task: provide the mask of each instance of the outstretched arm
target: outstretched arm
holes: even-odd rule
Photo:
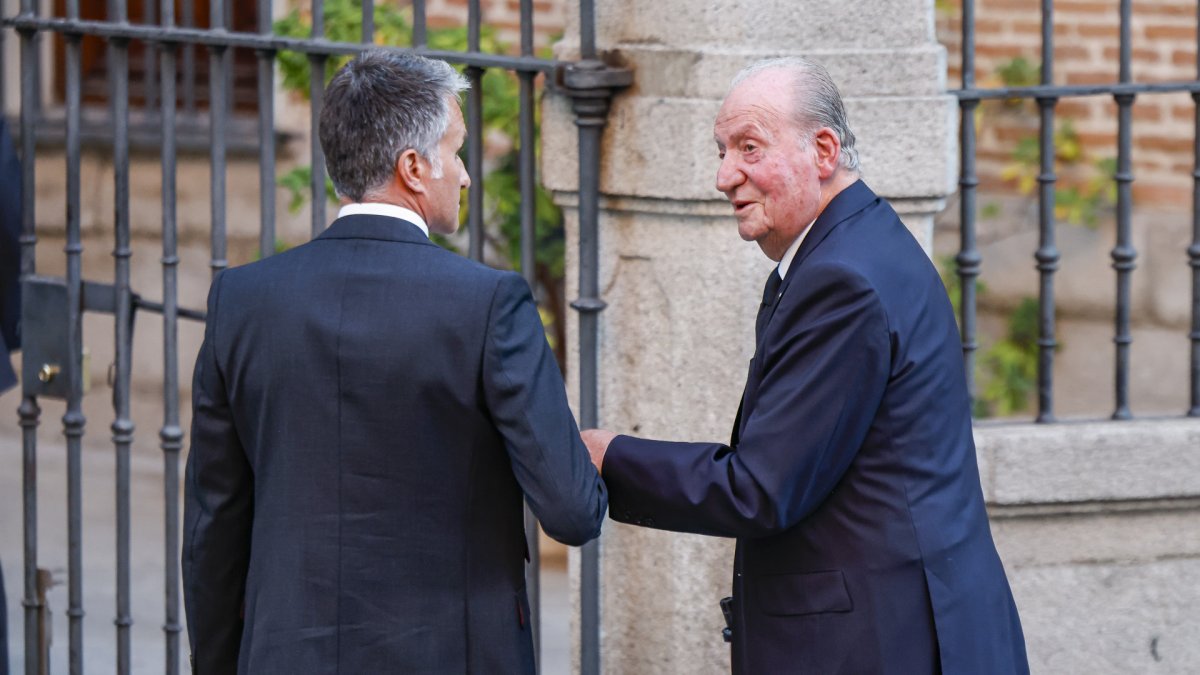
[[[890,340],[886,318],[875,291],[862,276],[838,264],[809,265],[790,286],[769,326],[754,368],[761,375],[737,448],[719,443],[674,443],[616,436],[603,454],[603,475],[610,491],[612,517],[617,520],[664,529],[733,537],[766,536],[792,527],[822,503],[844,475],[866,438],[886,387],[890,365]]]
[[[515,475],[529,504],[548,535],[568,545],[580,545],[598,536],[607,506],[607,493],[596,469],[592,466],[567,402],[562,376],[549,348],[533,298],[524,280],[514,274],[505,274],[493,298],[483,369],[485,395],[496,425],[504,439]]]

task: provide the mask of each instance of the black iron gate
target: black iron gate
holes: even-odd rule
[[[178,321],[203,319],[203,314],[180,307],[177,299],[179,255],[176,206],[177,74],[181,54],[185,73],[196,67],[195,52],[208,51],[208,139],[211,167],[211,267],[214,274],[227,266],[225,177],[232,52],[253,53],[256,59],[260,186],[260,252],[269,256],[275,243],[276,152],[273,101],[276,60],[282,50],[305,54],[310,64],[311,121],[315,130],[322,100],[326,60],[358,52],[375,38],[375,2],[362,0],[361,42],[326,40],[323,0],[311,1],[311,36],[299,40],[273,34],[271,0],[258,0],[256,33],[230,24],[233,2],[209,0],[209,27],[193,27],[193,0],[182,0],[182,23],[176,20],[177,0],[145,1],[140,20],[132,20],[126,0],[107,0],[102,20],[85,18],[79,0],[66,0],[60,16],[40,16],[38,0],[21,0],[19,13],[2,21],[20,36],[20,151],[23,168],[22,260],[24,357],[23,398],[18,411],[23,439],[24,596],[25,674],[34,675],[50,669],[40,644],[44,606],[39,594],[36,431],[40,421],[39,397],[66,401],[63,429],[67,442],[69,671],[84,672],[81,451],[86,422],[81,406],[84,372],[82,313],[105,312],[114,316],[115,359],[112,371],[114,420],[110,426],[116,453],[116,672],[131,671],[130,448],[135,432],[130,413],[133,317],[137,309],[161,314],[163,325],[163,419],[159,434],[164,465],[165,533],[164,566],[166,673],[178,673],[181,662],[179,572],[179,455],[185,439],[179,416]],[[597,266],[598,175],[601,137],[612,94],[630,82],[631,72],[603,64],[596,51],[593,0],[579,2],[580,61],[566,62],[534,57],[533,0],[519,0],[520,55],[490,54],[479,49],[483,14],[478,0],[467,0],[467,51],[437,51],[427,47],[425,1],[412,1],[412,49],[463,66],[472,86],[467,100],[470,256],[483,257],[483,77],[488,68],[513,72],[520,83],[519,175],[522,271],[533,286],[535,208],[534,81],[541,73],[573,101],[579,148],[579,298],[570,305],[579,312],[580,425],[597,426],[597,314],[606,306],[598,296]],[[97,284],[82,279],[80,144],[85,130],[81,46],[85,35],[101,39],[107,49],[109,117],[114,171],[114,284]],[[130,44],[144,46],[139,96],[147,108],[157,100],[161,130],[163,302],[145,301],[131,289],[130,163]],[[44,116],[40,100],[41,59],[39,41],[45,33],[63,36],[66,179],[66,275],[64,279],[36,275],[35,141]],[[596,541],[583,548],[581,574],[581,672],[599,673],[598,548]],[[324,162],[315,132],[311,135],[312,236],[326,227]],[[538,607],[537,534],[533,535],[529,586],[533,607]],[[191,106],[194,92],[184,91],[185,108]],[[527,532],[536,533],[536,525],[527,514]],[[99,10],[98,3],[84,3],[83,10]]]

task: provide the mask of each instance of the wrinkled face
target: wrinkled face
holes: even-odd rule
[[[767,70],[759,73],[742,82],[726,97],[715,121],[714,135],[721,160],[715,187],[732,203],[740,237],[747,241],[755,241],[769,258],[778,261],[801,232],[819,214],[821,206],[821,177],[813,144],[789,116],[795,94],[793,77],[783,70]]]
[[[430,177],[428,184],[428,207],[425,214],[430,231],[444,234],[452,234],[458,229],[461,192],[471,184],[470,178],[458,154],[466,138],[466,129],[461,111],[457,100],[449,97],[450,122],[446,132],[438,143],[437,150],[441,165],[441,177]]]

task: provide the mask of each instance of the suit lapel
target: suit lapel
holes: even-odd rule
[[[776,310],[781,303],[790,282],[796,276],[795,272],[821,243],[831,233],[841,224],[877,201],[878,197],[860,179],[834,197],[814,222],[810,231],[801,245],[780,287],[779,293],[772,306],[766,309],[766,315],[762,320],[762,327],[756,338],[756,348],[747,377],[746,385],[735,420],[730,444],[735,446],[740,439],[746,420],[753,411],[762,370],[761,356],[769,324]]]
[[[761,331],[756,340],[756,355],[761,349],[766,329],[791,281],[796,276],[795,272],[809,256],[835,228],[879,199],[862,180],[858,180],[834,197],[814,222],[796,254],[780,287],[779,295],[765,317]]]

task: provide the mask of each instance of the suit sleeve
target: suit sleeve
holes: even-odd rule
[[[233,423],[224,381],[216,357],[218,306],[222,274],[214,280],[209,296],[206,332],[194,370],[192,440],[186,467],[184,515],[185,537],[182,554],[186,617],[195,674],[236,672],[243,624],[244,593],[248,566],[253,505],[253,478],[251,469]]]
[[[493,296],[483,363],[484,394],[495,424],[504,440],[516,478],[530,506],[548,535],[567,545],[580,545],[598,536],[607,506],[607,490],[590,460],[570,411],[561,374],[548,345],[536,306],[525,281],[513,273],[504,275]]]
[[[607,451],[602,471],[610,492],[612,516],[619,521],[677,531],[732,537],[766,536],[789,529],[815,510],[838,484],[864,442],[882,398],[890,370],[890,342],[886,318],[876,292],[862,276],[840,264],[826,264],[803,267],[804,274],[791,283],[769,325],[759,352],[761,379],[737,448],[718,443],[676,443],[617,436]]]

